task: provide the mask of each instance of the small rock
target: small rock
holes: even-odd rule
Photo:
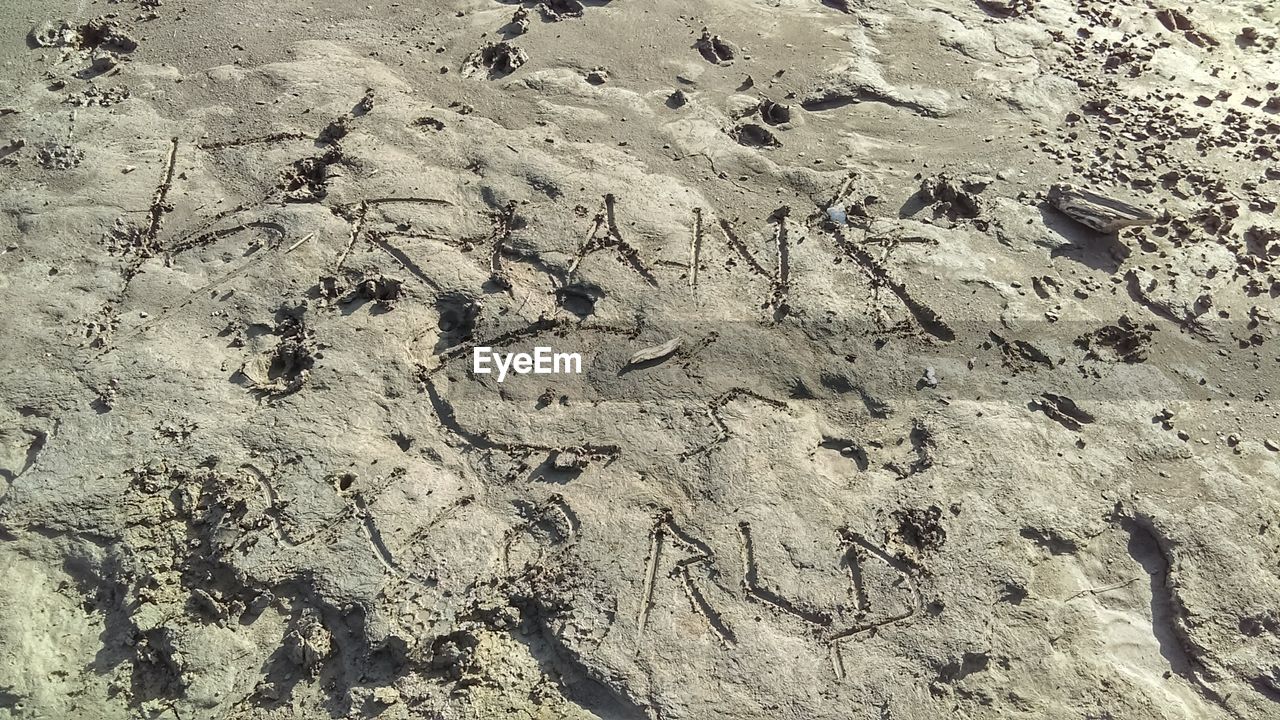
[[[593,85],[601,85],[606,83],[610,77],[607,69],[602,67],[595,67],[586,74],[586,81]]]
[[[934,367],[927,367],[924,372],[922,379],[923,384],[931,388],[936,388],[938,385],[938,381]]]
[[[374,702],[384,706],[388,706],[396,704],[400,699],[400,694],[394,687],[386,686],[375,688],[372,697]]]

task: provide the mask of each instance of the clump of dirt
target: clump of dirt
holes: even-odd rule
[[[330,167],[344,162],[341,150],[335,147],[328,150],[323,155],[304,158],[295,161],[286,169],[280,172],[277,186],[284,194],[286,200],[292,202],[320,202],[328,195],[327,185],[330,175]]]
[[[694,46],[706,61],[719,65],[727,65],[732,63],[737,56],[737,52],[733,45],[718,35],[713,35],[708,28],[704,27],[701,35],[695,43]]]
[[[1090,413],[1081,408],[1069,397],[1052,393],[1044,393],[1040,398],[1031,402],[1032,407],[1039,410],[1051,419],[1069,429],[1079,432],[1085,424],[1092,424],[1096,418]]]
[[[128,53],[137,49],[138,43],[124,29],[114,15],[104,15],[84,23],[78,24],[68,20],[50,21],[39,24],[30,31],[28,41],[32,46],[49,48],[64,47],[82,50],[105,50]]]
[[[921,197],[927,202],[933,203],[937,214],[953,220],[961,218],[978,220],[984,219],[988,212],[987,201],[982,194],[992,182],[991,178],[975,175],[963,177],[958,177],[946,172],[922,179],[920,187]]]
[[[282,308],[278,313],[279,319],[269,336],[275,344],[264,348],[241,366],[237,374],[247,381],[247,387],[256,393],[264,396],[277,397],[294,393],[302,389],[307,383],[318,356],[314,333],[308,329],[305,320],[305,306]]]
[[[901,542],[919,551],[939,551],[946,542],[947,534],[941,522],[942,509],[936,505],[931,505],[925,508],[910,508],[894,512],[892,516],[896,524],[896,536]]]
[[[489,43],[468,57],[463,65],[462,72],[464,76],[472,76],[485,73],[491,79],[503,77],[509,75],[528,62],[529,56],[525,50],[506,41],[495,43]]]
[[[571,18],[582,18],[584,11],[584,5],[578,0],[546,0],[538,5],[547,21],[556,22]]]
[[[1139,325],[1127,315],[1122,315],[1114,325],[1107,325],[1083,335],[1074,343],[1086,351],[1086,359],[1108,362],[1119,362],[1132,364],[1145,362],[1148,358],[1153,334],[1157,329],[1155,325],[1149,324]]]
[[[51,170],[67,170],[79,166],[85,158],[85,151],[72,145],[51,143],[40,148],[36,154],[36,160],[41,167]]]
[[[781,143],[772,132],[760,125],[753,123],[745,123],[734,127],[729,134],[740,144],[747,147],[760,148],[773,148],[780,147]]]
[[[358,283],[353,292],[354,296],[363,299],[372,301],[382,310],[389,311],[402,296],[403,292],[403,284],[401,280],[386,277],[381,275],[371,278],[367,278]]]

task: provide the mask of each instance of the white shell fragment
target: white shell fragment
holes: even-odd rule
[[[656,360],[664,359],[676,351],[682,345],[682,338],[676,337],[662,344],[643,349],[633,354],[627,364],[628,367]]]

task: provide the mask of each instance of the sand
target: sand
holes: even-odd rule
[[[1278,392],[1280,9],[1262,1],[1177,4],[1075,0],[794,0],[316,3],[80,2],[0,3],[0,304],[0,718],[589,718],[616,719],[1268,718],[1280,713],[1280,429]],[[538,346],[582,356],[582,373],[475,373],[475,348],[532,354]]]

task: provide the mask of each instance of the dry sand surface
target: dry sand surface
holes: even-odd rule
[[[1270,0],[578,0],[47,1],[0,3],[0,718],[853,719],[1256,719],[1280,717],[1280,221],[1280,6]],[[474,348],[527,353],[539,346],[582,356],[581,374],[477,374]]]

